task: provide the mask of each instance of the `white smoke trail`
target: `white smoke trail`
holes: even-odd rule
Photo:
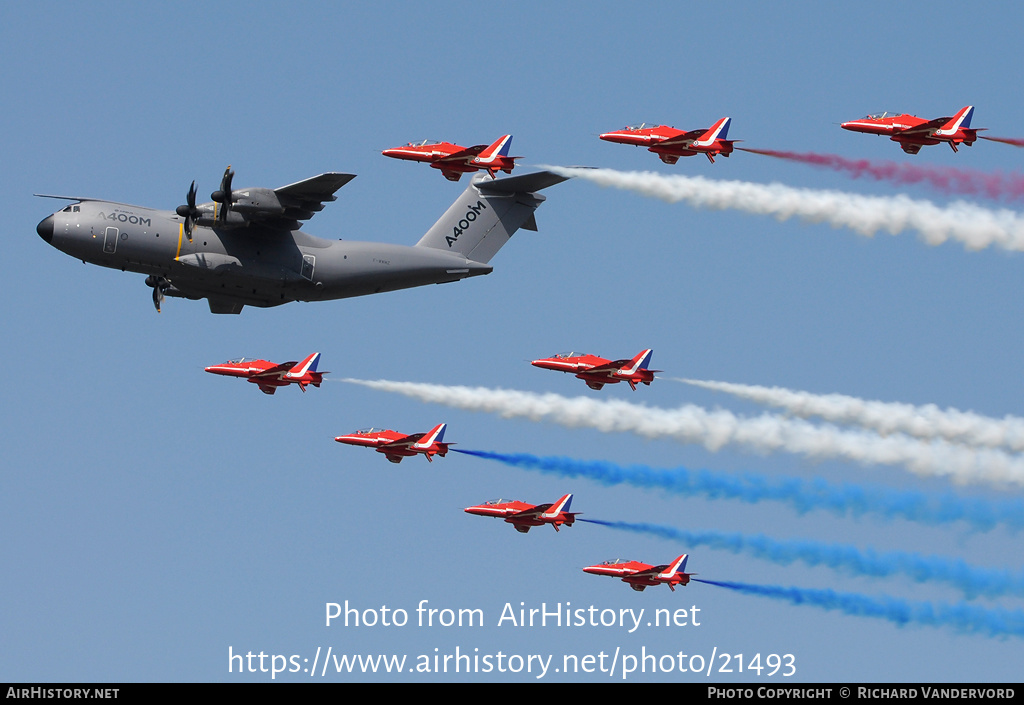
[[[922,439],[939,439],[979,447],[1005,448],[1017,452],[1024,450],[1024,418],[1009,416],[999,419],[951,408],[941,409],[933,404],[918,406],[910,404],[869,400],[838,394],[821,395],[783,388],[678,378],[679,382],[732,395],[766,405],[783,408],[790,413],[801,418],[819,417],[831,422],[857,425],[871,429],[884,435],[900,433]]]
[[[547,420],[569,427],[633,433],[650,438],[669,438],[686,443],[699,443],[713,452],[731,444],[759,452],[787,451],[815,459],[838,458],[866,464],[902,465],[920,476],[947,476],[959,483],[1024,484],[1024,459],[993,449],[975,449],[939,440],[927,442],[901,434],[882,437],[871,432],[845,430],[831,425],[817,426],[806,421],[768,414],[752,418],[739,417],[725,410],[711,411],[695,405],[685,405],[675,409],[662,409],[615,400],[602,401],[584,397],[568,398],[555,394],[540,394],[509,390],[402,382],[347,379],[343,381],[401,394],[424,401],[469,410],[496,413],[504,417],[524,417],[536,421]]]
[[[904,195],[883,197],[858,195],[845,192],[795,188],[776,183],[766,185],[748,182],[718,180],[647,172],[624,172],[616,170],[545,166],[555,173],[642,194],[672,203],[683,201],[695,207],[739,210],[750,213],[773,216],[781,222],[795,216],[805,221],[849,228],[862,235],[872,237],[881,230],[895,235],[907,230],[916,230],[929,245],[940,245],[951,239],[961,242],[967,250],[978,250],[991,246],[1024,252],[1024,217],[1009,209],[991,210],[959,200],[943,207],[928,201],[914,200]]]

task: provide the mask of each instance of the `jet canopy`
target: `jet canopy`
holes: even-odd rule
[[[557,353],[551,357],[554,359],[564,359],[577,357],[581,357],[587,354],[573,351],[569,352],[565,352]]]
[[[368,428],[360,429],[354,432],[352,435],[369,435],[382,432],[386,429],[373,427]]]
[[[410,142],[406,146],[416,147],[436,145],[441,144],[441,142],[436,140],[422,140],[418,141]]]
[[[502,498],[498,498],[500,499],[495,499],[489,500],[483,503],[484,506],[491,506],[496,505],[507,504],[517,500],[513,500]]]
[[[899,113],[886,111],[884,112],[873,114],[866,115],[866,119],[881,119],[885,118],[896,117],[903,113]]]
[[[256,360],[254,358],[250,358],[240,357],[242,358],[231,359],[222,364],[239,364],[243,363],[252,362]]]
[[[610,565],[608,566],[620,565],[631,562],[631,560],[619,558],[615,558],[617,559],[606,560],[599,565]]]

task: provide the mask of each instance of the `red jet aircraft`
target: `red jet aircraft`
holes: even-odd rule
[[[535,505],[516,500],[495,499],[463,510],[474,515],[504,518],[505,522],[513,525],[518,532],[527,533],[531,527],[551,524],[557,533],[561,525],[572,526],[578,513],[568,512],[573,494],[566,494],[554,503]]]
[[[270,395],[274,394],[277,388],[296,383],[304,393],[308,384],[319,387],[326,372],[318,372],[317,367],[321,353],[314,353],[300,362],[291,361],[279,364],[260,359],[240,358],[204,368],[208,372],[221,375],[247,378],[247,381],[257,384],[262,392]]]
[[[512,136],[504,135],[490,145],[478,145],[466,148],[451,143],[426,140],[419,142],[411,142],[404,146],[384,150],[382,154],[389,157],[430,163],[431,167],[439,169],[449,181],[458,181],[462,174],[479,170],[487,170],[493,178],[498,170],[511,174],[515,165],[513,161],[521,157],[508,157]]]
[[[427,432],[408,435],[389,430],[371,428],[359,430],[351,434],[334,438],[340,443],[373,448],[378,452],[383,453],[391,463],[399,463],[405,457],[422,454],[431,462],[434,455],[445,457],[451,444],[442,442],[446,426],[443,422]]]
[[[986,128],[969,128],[974,110],[973,106],[965,106],[952,117],[941,117],[930,121],[907,114],[898,114],[887,112],[869,115],[861,119],[840,123],[843,129],[871,134],[890,136],[891,140],[898,142],[903,150],[909,154],[917,154],[923,146],[947,142],[954,152],[958,152],[957,145],[962,143],[967,146],[972,146],[978,137],[977,133]]]
[[[657,154],[666,164],[675,164],[679,157],[686,157],[701,153],[705,154],[712,164],[715,156],[720,154],[728,158],[733,150],[734,140],[726,140],[731,118],[725,117],[717,121],[708,129],[685,132],[666,125],[650,125],[646,123],[599,135],[602,140],[638,146],[647,146],[648,150]]]
[[[616,559],[584,568],[583,571],[591,574],[617,577],[629,584],[631,588],[637,591],[642,591],[647,587],[666,583],[673,592],[676,585],[686,586],[690,580],[690,576],[696,573],[684,573],[688,555],[684,554],[675,559],[671,564],[654,566],[636,561],[630,561],[623,559]]]
[[[604,385],[626,381],[634,391],[638,382],[649,386],[657,370],[648,369],[653,351],[649,349],[643,351],[633,358],[611,361],[597,356],[575,352],[559,353],[552,357],[531,361],[532,365],[540,368],[572,373],[578,378],[584,380],[591,389],[600,390]]]

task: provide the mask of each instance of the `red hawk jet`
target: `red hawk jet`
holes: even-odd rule
[[[952,117],[942,117],[932,120],[928,120],[907,114],[898,114],[887,112],[872,114],[860,119],[841,123],[841,127],[851,131],[890,136],[891,140],[898,142],[903,150],[909,154],[917,154],[923,146],[947,142],[955,153],[959,144],[972,146],[978,137],[977,133],[985,128],[970,128],[974,110],[973,106],[965,106]]]
[[[427,162],[434,168],[439,169],[449,181],[458,181],[462,174],[479,170],[487,170],[493,178],[499,170],[510,174],[515,166],[514,161],[521,157],[508,157],[512,136],[504,135],[490,145],[478,145],[466,148],[451,143],[426,140],[418,142],[411,142],[404,146],[383,150],[382,155],[399,159]]]
[[[696,573],[684,573],[688,555],[684,554],[675,559],[671,564],[654,566],[636,561],[630,561],[623,559],[616,559],[584,568],[583,571],[591,574],[617,577],[629,584],[631,588],[637,591],[642,591],[647,587],[666,583],[673,592],[676,585],[686,586],[690,580],[690,576]]]
[[[638,146],[648,146],[648,151],[655,152],[666,164],[675,164],[679,158],[704,153],[712,164],[716,155],[727,157],[732,153],[735,140],[727,140],[727,136],[731,118],[725,116],[706,129],[692,130],[687,132],[665,125],[653,125],[646,123],[599,135],[602,140]]]
[[[317,367],[321,354],[317,352],[312,354],[300,362],[292,361],[279,364],[260,359],[240,358],[217,365],[206,367],[205,371],[221,375],[247,378],[247,381],[257,384],[264,393],[271,395],[280,387],[296,383],[304,393],[308,384],[319,387],[326,372],[318,372]]]
[[[451,444],[442,442],[446,426],[443,422],[427,432],[408,435],[391,430],[371,428],[359,430],[351,434],[335,437],[336,442],[352,445],[374,448],[377,452],[383,453],[390,462],[399,463],[405,457],[422,454],[431,462],[434,455],[445,456]]]
[[[464,509],[465,512],[476,515],[503,518],[506,523],[511,523],[519,533],[527,533],[531,527],[551,524],[557,533],[561,525],[572,526],[578,513],[568,512],[573,494],[566,494],[554,503],[534,505],[517,500],[496,499]]]
[[[552,357],[531,361],[532,365],[540,368],[572,373],[578,378],[584,380],[591,389],[600,390],[604,385],[626,381],[634,391],[638,382],[649,386],[657,370],[648,369],[652,354],[652,349],[642,351],[635,358],[611,361],[594,355],[575,352],[559,353]]]

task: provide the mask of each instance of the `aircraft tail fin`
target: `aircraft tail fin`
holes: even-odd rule
[[[295,377],[302,377],[308,372],[316,372],[321,353],[317,352],[310,355],[290,369],[285,376],[290,378]]]
[[[446,423],[443,423],[436,426],[415,444],[418,447],[429,447],[435,443],[442,443],[446,427]]]
[[[970,128],[974,110],[974,106],[966,106],[959,111],[936,131],[938,135],[947,135],[952,134],[962,128]]]
[[[512,135],[508,134],[500,137],[493,143],[487,147],[477,156],[475,161],[483,163],[489,163],[499,157],[507,157],[510,150]]]
[[[715,123],[698,139],[694,141],[694,145],[705,146],[710,146],[716,139],[727,140],[728,132],[731,122],[731,117],[723,117]]]
[[[666,577],[685,572],[686,564],[688,560],[688,554],[682,554],[667,568],[664,574]]]
[[[566,180],[565,177],[544,170],[529,174],[493,180],[485,174],[477,174],[463,193],[419,241],[417,247],[428,247],[460,255],[472,261],[486,264],[520,227],[536,229],[533,213],[545,199],[538,191]]]
[[[624,371],[630,374],[634,373],[639,369],[648,369],[652,357],[653,351],[651,348],[643,351],[633,358],[629,367]]]
[[[570,508],[573,495],[571,493],[563,496],[544,513],[545,516],[555,517],[562,512],[567,512]]]

